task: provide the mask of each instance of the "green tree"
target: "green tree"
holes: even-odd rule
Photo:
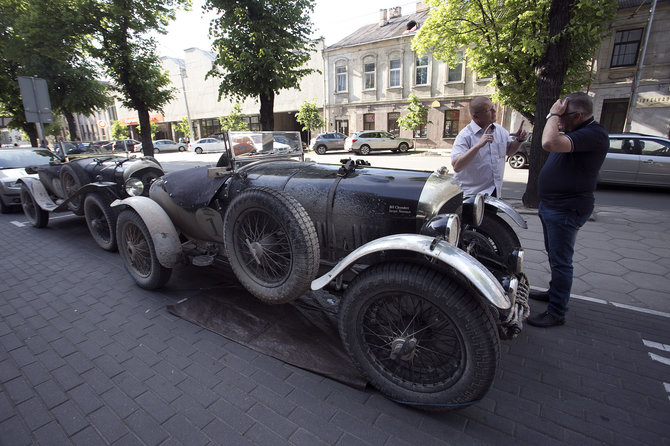
[[[152,142],[155,138],[158,131],[158,126],[155,122],[151,121],[150,122],[150,132],[152,140]],[[138,132],[142,133],[141,129],[141,125],[138,125],[138,129],[137,127]]]
[[[125,139],[129,138],[129,126],[123,125],[118,121],[112,121],[111,126],[111,135],[113,139]]]
[[[275,94],[284,89],[297,88],[302,77],[316,71],[304,65],[310,60],[310,52],[315,50],[317,44],[309,38],[312,31],[310,15],[314,7],[314,0],[207,0],[206,7],[216,10],[222,14],[213,21],[210,27],[210,33],[215,39],[213,45],[215,53],[214,65],[207,76],[214,76],[220,78],[219,97],[224,96],[234,97],[242,100],[249,97],[258,97],[260,104],[260,122],[263,130],[274,130],[274,118],[273,114]]]
[[[149,115],[149,111],[161,111],[163,106],[173,98],[174,91],[170,86],[169,77],[162,69],[156,50],[156,41],[147,35],[151,32],[165,33],[165,27],[175,16],[176,9],[190,6],[190,0],[90,0],[94,3],[91,11],[90,20],[97,20],[96,35],[99,44],[90,46],[90,51],[102,61],[121,96],[121,101],[125,107],[136,110],[141,130],[140,138],[145,156],[153,156],[153,148]]]
[[[616,14],[617,0],[425,0],[432,8],[428,18],[412,42],[413,49],[422,54],[431,53],[438,59],[452,63],[456,62],[457,52],[465,49],[467,64],[481,77],[492,76],[491,86],[495,87],[494,99],[519,111],[534,127],[531,151],[529,179],[523,203],[529,207],[537,207],[539,201],[537,193],[537,176],[548,155],[541,148],[541,135],[546,121],[545,117],[551,106],[562,94],[580,89],[587,84],[590,58],[608,31],[608,21]]]
[[[219,118],[220,125],[223,131],[245,131],[249,130],[248,123],[243,119],[242,112],[241,103],[236,103],[233,107],[231,113],[225,116]]]
[[[181,122],[175,124],[175,129],[176,127],[177,132],[180,132],[185,135],[186,139],[187,137],[189,141],[195,140],[192,129],[190,129],[189,124],[188,118],[183,116]]]
[[[409,96],[408,113],[398,118],[398,125],[401,129],[413,131],[431,122],[428,119],[428,107],[424,105],[413,92]]]
[[[315,98],[311,101],[305,101],[300,105],[298,113],[296,115],[296,121],[303,126],[302,129],[308,131],[308,144],[310,140],[312,131],[323,127],[325,124],[319,113]]]
[[[36,76],[46,80],[54,114],[61,113],[67,118],[72,139],[78,137],[74,123],[74,113],[87,114],[110,103],[105,86],[97,80],[97,68],[84,51],[84,44],[91,29],[81,14],[85,0],[1,0],[0,5],[0,51],[3,62],[0,72],[0,106],[4,113],[13,117],[11,126],[25,131],[33,143],[37,143],[37,133],[34,124],[25,122],[25,115],[16,80],[18,76]]]

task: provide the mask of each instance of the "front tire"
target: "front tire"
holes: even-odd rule
[[[158,260],[151,235],[146,225],[140,216],[134,211],[130,209],[125,209],[118,215],[116,234],[119,252],[123,260],[125,268],[138,285],[142,288],[150,290],[162,287],[170,278],[172,270],[161,265]]]
[[[355,365],[373,386],[392,400],[428,409],[454,409],[477,401],[485,395],[493,382],[499,358],[499,340],[495,323],[479,299],[450,277],[419,265],[396,263],[370,267],[353,280],[343,295],[339,315],[339,330],[345,347]]]
[[[74,166],[66,164],[61,168],[60,177],[62,186],[66,199],[69,199],[76,194],[81,187],[88,182],[88,181],[83,172],[80,172],[79,166]],[[68,202],[68,206],[71,211],[77,215],[83,215],[84,211],[83,204],[83,196],[78,196]]]
[[[109,207],[109,200],[106,200],[101,196],[97,194],[89,194],[84,201],[84,214],[90,233],[97,244],[103,249],[107,251],[113,252],[117,250],[116,225],[118,214],[115,208]]]
[[[198,146],[195,150],[196,155],[197,154],[201,154],[203,153],[203,149],[199,147]]]
[[[322,155],[326,154],[327,150],[327,147],[323,145],[319,145],[319,146],[315,148],[315,152],[320,155]]]
[[[371,150],[369,146],[367,145],[362,145],[359,151],[361,155],[367,155],[369,154]]]
[[[43,228],[47,226],[49,218],[49,213],[41,208],[37,203],[26,185],[22,183],[20,195],[22,208],[26,217],[35,228]]]
[[[283,192],[268,188],[260,187],[246,190],[232,200],[225,215],[224,230],[225,249],[233,272],[244,287],[261,301],[273,304],[285,303],[294,300],[309,290],[311,282],[318,272],[319,260],[319,246],[315,228],[310,218],[300,203]]]
[[[527,163],[527,159],[525,154],[521,153],[516,153],[512,155],[508,158],[508,163],[512,168],[516,169],[520,169],[524,167]]]

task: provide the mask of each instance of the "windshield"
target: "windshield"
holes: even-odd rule
[[[54,157],[52,153],[48,150],[22,150],[7,149],[0,151],[0,169],[5,169],[24,168],[28,166],[47,165]]]
[[[278,131],[236,132],[230,131],[228,134],[229,143],[234,157],[237,161],[250,160],[256,160],[271,157],[297,157],[302,158],[303,154],[300,133],[296,131]]]

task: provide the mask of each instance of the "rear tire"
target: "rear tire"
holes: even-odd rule
[[[508,160],[508,164],[514,169],[520,169],[524,167],[527,163],[526,155],[522,153],[516,153],[512,155],[511,155]]]
[[[299,297],[310,289],[311,282],[317,275],[319,263],[319,246],[315,228],[309,216],[298,201],[281,191],[263,187],[247,189],[232,200],[225,215],[224,230],[225,249],[233,272],[244,287],[261,301],[272,304],[286,303]]]
[[[359,150],[361,155],[367,155],[369,154],[371,150],[369,146],[367,145],[362,145]]]
[[[92,236],[96,243],[103,249],[107,251],[113,252],[117,250],[116,228],[116,223],[118,215],[116,209],[109,206],[110,202],[98,194],[88,194],[84,201],[84,213],[87,225]]]
[[[398,146],[398,150],[402,153],[404,153],[408,151],[409,149],[409,147],[407,143],[402,143]]]
[[[199,147],[198,146],[195,150],[196,155],[197,154],[201,154],[203,153],[203,149]]]
[[[182,152],[186,150],[186,147],[184,146],[179,146],[178,149],[179,152]]]
[[[35,228],[43,228],[47,226],[49,218],[49,213],[41,208],[39,206],[32,195],[28,187],[22,183],[20,195],[22,208],[26,217]]]
[[[494,379],[499,358],[499,339],[496,326],[490,314],[479,299],[450,277],[420,265],[396,263],[372,266],[356,277],[350,284],[343,296],[339,313],[339,330],[346,350],[359,371],[381,392],[392,400],[426,409],[454,409],[476,402],[485,396]]]
[[[151,235],[146,225],[140,216],[134,210],[126,209],[119,214],[117,222],[117,234],[118,248],[126,269],[131,276],[141,288],[152,290],[162,287],[170,278],[172,270],[161,265],[158,260]]]

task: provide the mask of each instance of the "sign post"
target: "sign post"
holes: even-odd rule
[[[20,76],[18,80],[27,122],[32,122],[36,124],[38,135],[38,145],[44,140],[44,132],[43,123],[53,123],[53,118],[46,80],[41,78]]]

